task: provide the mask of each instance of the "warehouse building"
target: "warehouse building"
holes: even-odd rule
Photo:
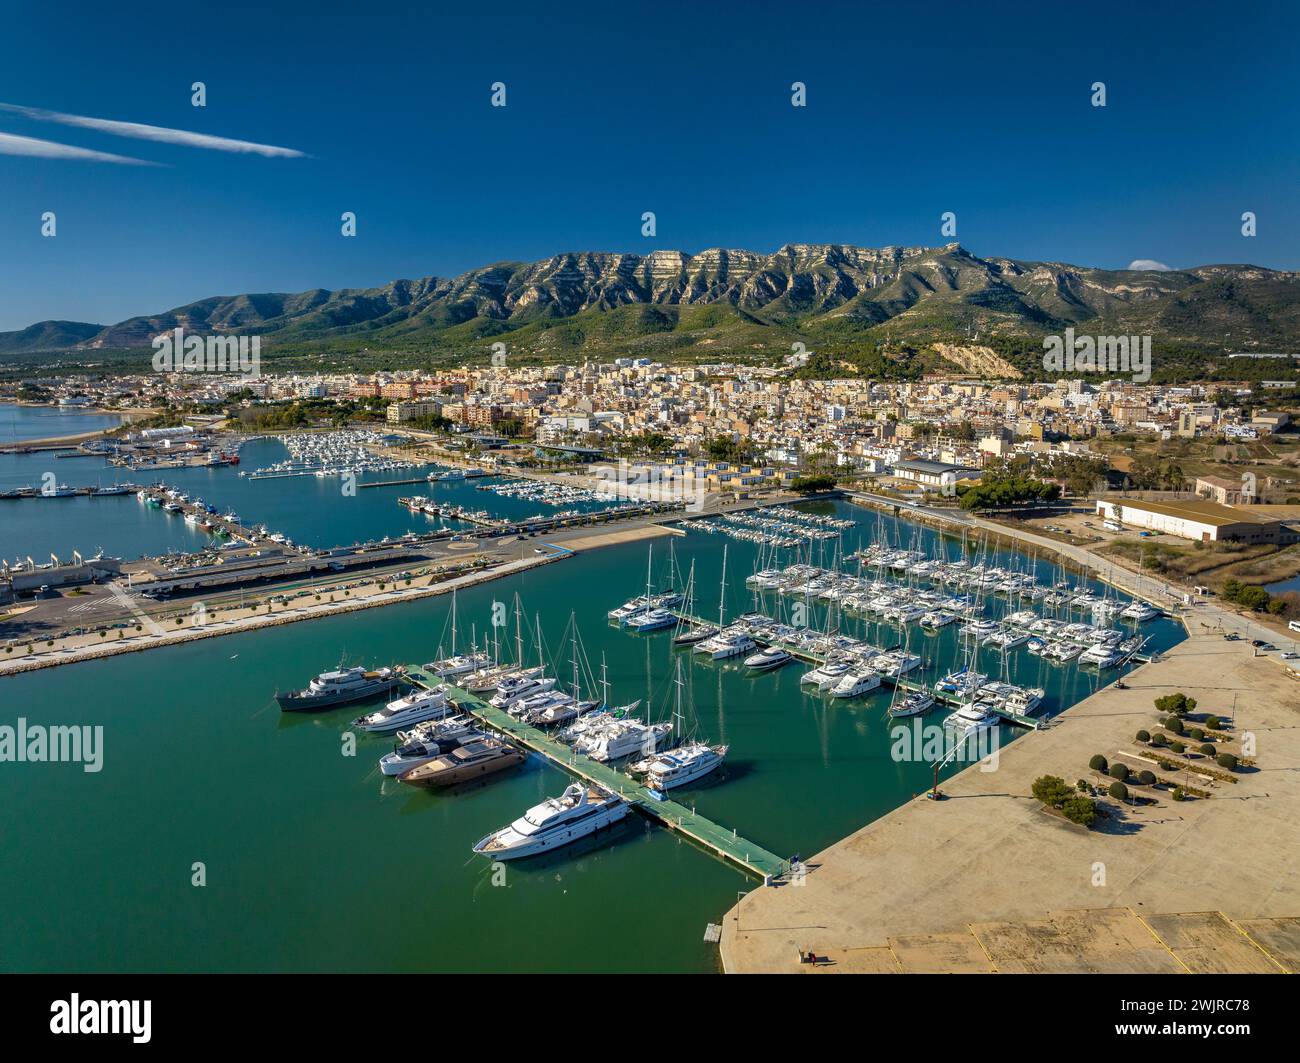
[[[1136,500],[1117,502],[1098,500],[1096,514],[1106,520],[1115,521],[1128,528],[1149,530],[1200,542],[1233,541],[1252,543],[1288,543],[1300,540],[1300,536],[1282,520],[1261,515],[1256,511],[1203,500],[1183,501],[1144,501]]]

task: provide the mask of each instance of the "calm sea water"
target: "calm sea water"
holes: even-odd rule
[[[342,494],[342,478],[306,476],[256,479],[238,475],[284,460],[288,451],[277,438],[251,440],[242,450],[240,466],[132,471],[118,468],[93,455],[57,458],[50,452],[24,455],[0,454],[0,490],[28,485],[40,486],[46,473],[71,486],[105,486],[119,482],[150,483],[161,481],[217,506],[222,513],[234,509],[247,524],[263,523],[299,543],[315,547],[331,547],[441,527],[466,528],[461,522],[414,514],[396,503],[400,496],[419,494],[512,520],[563,509],[604,509],[604,502],[583,502],[555,507],[477,489],[483,480],[407,484],[388,487],[360,487],[353,496]],[[176,516],[140,503],[134,495],[103,497],[61,497],[0,500],[0,557],[46,559],[51,552],[63,558],[76,549],[87,557],[99,551],[126,559],[201,548],[208,541],[205,533]],[[368,473],[358,476],[358,485],[426,476],[430,466],[410,470]]]
[[[0,885],[0,967],[11,970],[344,970],[709,971],[717,953],[701,936],[754,882],[667,831],[633,817],[620,833],[586,847],[508,866],[504,884],[495,885],[489,863],[470,854],[474,841],[565,786],[565,774],[533,758],[522,771],[470,793],[433,795],[381,779],[374,764],[392,741],[361,736],[356,757],[342,756],[342,740],[356,707],[305,717],[282,717],[271,695],[345,659],[375,664],[427,660],[449,642],[449,599],[421,601],[0,680],[1,722],[86,723],[105,726],[104,769],[89,775],[75,765],[4,765],[0,773],[0,844],[8,857]],[[628,544],[585,554],[466,592],[457,598],[460,635],[488,631],[494,600],[522,611],[528,656],[540,626],[546,654],[567,678],[573,645],[565,629],[574,616],[592,672],[605,660],[613,699],[641,698],[654,718],[672,712],[675,663],[680,660],[688,692],[688,729],[732,747],[723,772],[675,796],[782,856],[810,855],[929,786],[931,767],[891,760],[885,696],[834,704],[799,687],[799,665],[759,676],[673,649],[667,633],[636,636],[609,625],[604,613],[646,585],[647,545]],[[1101,682],[1096,672],[1046,664],[1020,650],[1008,657],[1012,680],[1047,687],[1049,713],[1083,698]],[[695,564],[702,612],[717,612],[723,538],[695,533],[672,540],[675,565]],[[817,508],[862,521],[842,542],[846,552],[878,536],[938,550],[936,533],[837,503]],[[755,604],[742,580],[760,564],[756,546],[728,540],[728,616]],[[910,636],[932,679],[958,664],[955,630],[934,637]],[[1158,649],[1182,638],[1175,624],[1160,620],[1143,626]],[[656,581],[667,578],[668,543],[655,542]],[[1001,658],[986,650],[981,669],[998,675]],[[195,861],[206,866],[207,886],[190,885]],[[896,644],[897,632],[876,629],[877,642]],[[771,598],[767,611],[789,610],[789,599]],[[954,558],[962,544],[949,538],[943,544]]]
[[[121,423],[121,418],[114,415],[63,407],[29,406],[0,402],[0,445],[43,438],[79,434],[113,427]]]

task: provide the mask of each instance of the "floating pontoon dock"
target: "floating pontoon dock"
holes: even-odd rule
[[[525,723],[474,694],[449,684],[418,666],[407,666],[404,671],[411,681],[427,689],[445,685],[450,700],[460,709],[519,744],[537,753],[562,770],[621,795],[639,812],[661,823],[750,874],[769,882],[789,872],[789,863],[746,839],[675,801],[651,796],[654,792],[622,772],[584,756],[550,737],[545,731]]]

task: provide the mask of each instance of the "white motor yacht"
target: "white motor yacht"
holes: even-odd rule
[[[442,687],[431,690],[420,690],[388,703],[383,708],[353,720],[353,726],[370,733],[391,733],[424,721],[441,719],[452,713],[452,708]]]
[[[395,750],[383,756],[379,762],[381,774],[388,776],[399,776],[415,767],[428,762],[461,745],[478,738],[486,737],[471,717],[458,716],[436,721],[426,721],[407,731],[398,731],[399,744]]]
[[[834,698],[851,698],[861,696],[877,689],[881,686],[881,675],[871,667],[859,666],[847,671],[836,684],[830,688],[830,695]]]
[[[801,684],[813,685],[820,691],[824,690],[835,685],[850,668],[850,662],[846,659],[828,660],[828,661],[804,673],[800,680]]]
[[[788,651],[777,646],[770,646],[746,658],[744,663],[749,668],[759,671],[773,670],[793,660],[793,656]]]
[[[634,755],[646,756],[654,752],[672,730],[672,725],[667,723],[646,724],[633,720],[616,720],[594,735],[579,739],[574,748],[598,762],[610,762]]]
[[[629,810],[627,802],[611,791],[574,782],[557,798],[550,798],[530,808],[510,825],[487,836],[474,845],[473,851],[496,860],[510,860],[534,855],[556,849],[588,836],[625,818]]]
[[[714,771],[722,764],[729,749],[728,745],[710,745],[700,742],[691,742],[657,755],[645,770],[645,785],[651,789],[662,792],[691,783]]]
[[[524,698],[550,690],[557,683],[555,678],[547,678],[535,673],[505,679],[497,686],[497,691],[490,700],[490,704],[497,708],[508,708]]]
[[[963,705],[944,719],[943,726],[956,742],[960,742],[980,732],[997,726],[999,718],[986,704],[973,702]]]
[[[751,636],[745,631],[722,631],[717,635],[700,643],[695,647],[695,651],[706,653],[714,660],[722,660],[748,653],[756,648],[756,644]]]

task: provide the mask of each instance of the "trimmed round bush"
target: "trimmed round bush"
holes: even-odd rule
[[[1199,752],[1208,757],[1214,757],[1217,752],[1216,747],[1210,743],[1204,743],[1197,748],[1199,748]]]
[[[1115,763],[1110,766],[1109,771],[1109,775],[1113,778],[1121,782],[1126,781],[1130,773],[1128,767],[1121,763]]]
[[[1145,743],[1150,742],[1151,736],[1149,732],[1144,729],[1140,729],[1136,734],[1135,739],[1136,741]]]
[[[1123,801],[1128,799],[1128,790],[1125,784],[1120,781],[1115,781],[1110,786],[1108,791],[1110,796],[1115,799]]]
[[[1151,743],[1154,747],[1165,747],[1169,743],[1167,738],[1164,734],[1158,733],[1152,737]]]
[[[1196,727],[1192,727],[1188,732],[1189,737],[1195,741],[1203,741],[1205,737],[1205,732],[1202,728]]]
[[[1090,769],[1098,771],[1105,772],[1108,768],[1108,762],[1106,758],[1099,754],[1091,756],[1089,763]]]
[[[1143,770],[1138,773],[1137,780],[1140,785],[1149,786],[1155,784],[1156,780],[1155,774],[1149,770]]]
[[[1180,735],[1184,733],[1184,724],[1178,717],[1169,717],[1164,724],[1165,728],[1172,733]]]
[[[1184,753],[1186,748],[1185,744],[1178,741],[1170,742],[1170,748],[1172,752],[1180,755]]]
[[[1216,759],[1217,763],[1222,767],[1230,771],[1235,771],[1238,765],[1238,760],[1236,756],[1230,753],[1219,753]]]
[[[1222,722],[1218,716],[1214,715],[1211,715],[1206,718],[1205,725],[1208,729],[1214,730],[1222,726]]]

